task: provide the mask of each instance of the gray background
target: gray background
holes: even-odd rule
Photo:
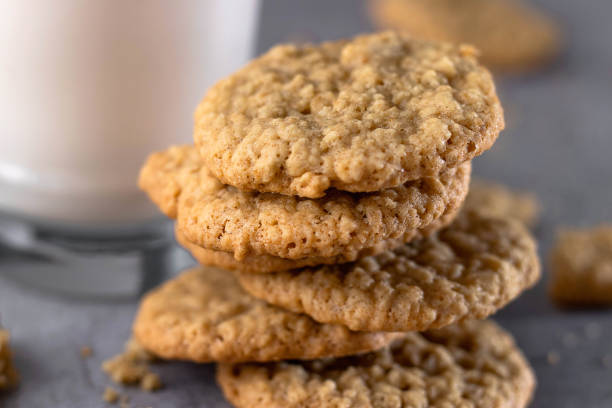
[[[548,70],[516,78],[498,78],[499,91],[506,109],[507,127],[494,148],[476,161],[474,174],[537,192],[544,205],[542,220],[536,232],[544,260],[556,228],[561,225],[590,225],[612,219],[611,162],[612,140],[612,1],[541,0],[542,5],[558,18],[564,27],[566,48],[563,57]],[[65,407],[102,407],[100,396],[108,381],[98,368],[101,361],[120,349],[126,338],[136,305],[135,301],[115,302],[73,300],[35,290],[0,275],[0,309],[3,324],[12,330],[16,361],[24,380],[19,391],[7,397],[0,397],[0,406],[12,408]],[[603,367],[602,356],[612,353],[612,314],[608,311],[561,311],[551,305],[546,295],[545,280],[497,315],[496,319],[513,334],[536,370],[539,383],[533,407],[612,407],[612,368]],[[371,29],[363,8],[355,1],[304,1],[264,0],[258,45],[259,53],[278,41],[331,39]],[[213,366],[166,362],[157,368],[168,387],[152,396],[133,389],[127,391],[135,407],[227,407],[213,381]],[[584,332],[588,323],[598,324],[604,332],[596,339],[588,339]],[[92,345],[95,355],[87,360],[80,359],[79,350],[82,345]],[[551,351],[558,352],[561,358],[557,365],[549,365],[546,356]],[[13,267],[0,259],[0,272]],[[576,336],[578,344],[565,344],[568,336]]]

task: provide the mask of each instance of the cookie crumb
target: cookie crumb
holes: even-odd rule
[[[156,357],[143,348],[137,341],[132,338],[126,342],[123,353],[117,355],[107,360],[102,363],[102,369],[115,383],[126,385],[139,385],[142,390],[151,392],[159,389],[164,385],[158,375],[150,371],[149,363],[155,360]]]
[[[82,358],[87,358],[92,356],[93,352],[92,348],[88,346],[82,346],[80,350],[80,354]]]
[[[547,360],[550,366],[551,365],[557,365],[560,361],[560,357],[559,353],[553,350],[552,350],[547,353]]]
[[[572,348],[576,347],[578,345],[579,341],[578,337],[575,333],[571,332],[568,332],[563,335],[562,341],[565,347]]]
[[[119,394],[116,390],[111,387],[106,387],[103,394],[103,400],[108,403],[114,404],[115,403],[119,400]]]
[[[159,389],[163,386],[160,377],[155,373],[148,373],[140,380],[140,387],[142,390],[151,392]]]
[[[126,343],[124,349],[125,353],[130,359],[134,361],[149,362],[153,362],[157,360],[156,356],[145,349],[135,338],[131,337]]]
[[[18,383],[18,375],[13,365],[12,358],[12,354],[9,345],[10,336],[8,331],[0,328],[0,391],[12,389],[16,387]]]
[[[598,339],[601,335],[601,330],[602,332],[601,326],[600,324],[593,322],[589,322],[585,327],[585,336],[590,340],[594,340]]]

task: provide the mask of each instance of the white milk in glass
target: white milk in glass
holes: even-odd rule
[[[0,0],[0,242],[18,255],[19,262],[0,265],[0,273],[45,289],[81,296],[133,297],[155,285],[180,264],[168,224],[159,221],[160,213],[137,187],[138,171],[148,153],[176,144],[192,142],[192,113],[208,87],[246,62],[254,44],[258,6],[258,0]]]
[[[256,0],[1,0],[0,5],[0,212],[63,226],[90,226],[135,223],[150,219],[159,213],[137,187],[138,171],[148,153],[174,144],[191,142],[193,125],[192,113],[208,87],[246,62],[254,44],[258,5]]]

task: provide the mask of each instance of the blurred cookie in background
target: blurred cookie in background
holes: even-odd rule
[[[550,255],[551,274],[549,290],[551,296],[554,301],[565,306],[573,305],[582,306],[612,306],[612,224],[608,224],[585,229],[566,229],[559,232],[554,246]]]
[[[415,35],[436,40],[473,44],[481,53],[481,61],[490,68],[497,71],[514,72],[538,68],[553,60],[559,53],[561,46],[561,31],[557,23],[549,17],[522,0],[370,0],[370,14],[375,24],[380,27],[410,32]]]
[[[491,217],[510,218],[518,220],[528,227],[533,227],[537,224],[541,209],[541,205],[535,194],[525,191],[512,190],[505,186],[490,181],[480,180],[475,180],[471,183],[469,192],[464,205],[464,208],[477,211],[482,214]]]

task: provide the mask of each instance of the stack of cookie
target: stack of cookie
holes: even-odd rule
[[[176,219],[176,238],[205,266],[194,268],[149,294],[143,301],[134,325],[135,336],[147,349],[164,358],[220,363],[218,379],[228,399],[238,407],[411,406],[525,406],[534,386],[533,373],[508,334],[491,322],[479,321],[498,310],[536,282],[540,270],[533,239],[520,223],[471,211],[458,212],[469,188],[470,160],[492,146],[503,126],[503,115],[490,74],[477,62],[473,48],[417,40],[406,35],[387,32],[317,45],[279,45],[211,88],[196,111],[195,146],[176,146],[150,156],[142,170],[139,183],[165,214]]]

